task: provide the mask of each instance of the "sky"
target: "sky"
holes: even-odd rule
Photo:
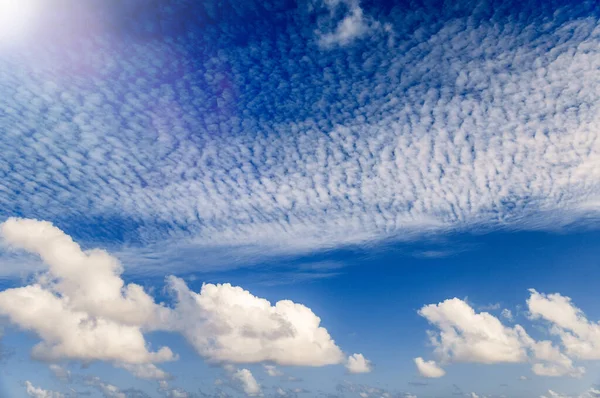
[[[199,398],[259,397],[388,398],[600,398],[600,245],[600,6],[596,1],[536,0],[397,0],[244,0],[0,0],[0,396],[21,398],[128,397]]]

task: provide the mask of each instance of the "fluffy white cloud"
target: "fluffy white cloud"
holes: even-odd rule
[[[119,275],[120,266],[117,260],[102,250],[83,251],[71,238],[48,222],[12,218],[0,225],[0,231],[5,241],[14,247],[23,249],[39,255],[49,267],[48,274],[40,278],[37,283],[24,287],[8,289],[0,292],[0,313],[23,329],[35,332],[42,340],[33,348],[32,355],[38,359],[52,361],[68,358],[86,361],[101,360],[136,364],[174,360],[174,355],[168,347],[163,347],[155,352],[149,351],[141,329],[145,325],[156,324],[159,312],[167,310],[156,305],[140,286],[132,284],[125,286]]]
[[[344,46],[372,31],[378,24],[370,18],[364,15],[364,10],[360,7],[359,0],[339,0],[335,1],[325,1],[325,3],[332,13],[341,5],[349,10],[337,24],[332,32],[323,33],[319,32],[319,44],[323,47]]]
[[[121,324],[105,318],[95,317],[86,312],[73,310],[67,298],[57,296],[38,284],[25,287],[10,289],[0,292],[0,314],[8,316],[11,322],[26,330],[32,330],[43,340],[33,348],[32,355],[41,360],[53,361],[65,358],[87,361],[100,360],[134,363],[158,362],[175,359],[169,348],[164,347],[156,352],[149,351],[143,335],[138,327]]]
[[[439,367],[435,361],[425,361],[422,357],[418,357],[414,359],[414,361],[420,375],[427,378],[438,378],[443,376],[447,373],[440,367]]]
[[[126,325],[137,326],[141,325],[149,327],[158,321],[159,314],[167,310],[155,304],[152,297],[145,293],[142,287],[133,283],[126,285],[120,276],[122,267],[118,260],[105,251],[96,249],[85,252],[70,237],[49,222],[30,219],[10,218],[0,225],[0,234],[9,245],[39,255],[47,266],[53,292],[69,298],[69,307],[74,311],[83,311],[95,317],[102,317]]]
[[[575,366],[572,359],[549,340],[537,341],[530,337],[522,326],[508,327],[502,324],[498,318],[486,312],[476,313],[472,307],[462,300],[455,298],[440,303],[425,306],[418,312],[421,316],[425,317],[430,323],[438,328],[440,332],[432,331],[428,332],[436,354],[445,362],[469,362],[489,364],[502,363],[531,362],[533,373],[539,376],[554,377],[567,376],[577,378],[582,377],[585,372],[585,368]],[[418,357],[415,361],[420,371],[427,363]]]
[[[543,294],[531,289],[530,291],[531,295],[527,301],[528,308],[531,315],[532,319],[544,319],[552,324],[551,332],[558,336],[567,353],[575,358],[591,360],[596,360],[600,359],[600,323],[590,322],[580,309],[573,305],[570,298],[557,294]]]
[[[506,327],[494,316],[486,312],[476,313],[472,307],[462,300],[455,298],[436,304],[427,305],[420,309],[418,313],[439,329],[440,333],[432,333],[430,337],[436,352],[441,358],[447,361],[488,363],[515,362],[522,362],[526,360],[527,354],[522,342],[522,337],[526,332],[518,325],[513,328]]]
[[[368,373],[372,371],[372,367],[371,362],[367,359],[360,353],[356,353],[349,356],[347,359],[345,366],[349,373],[357,374],[358,373]]]
[[[578,378],[582,377],[585,372],[585,368],[581,367],[575,367],[572,360],[549,341],[534,342],[533,340],[529,340],[529,346],[532,351],[534,360],[539,361],[545,361],[536,363],[532,367],[533,373],[539,376],[555,377],[568,376]]]
[[[11,322],[24,329],[33,331],[42,339],[31,351],[35,358],[48,361],[71,359],[86,361],[103,360],[125,369],[140,378],[162,380],[171,377],[154,363],[177,359],[168,347],[163,347],[156,351],[150,351],[143,333],[148,330],[162,330],[182,333],[194,346],[199,354],[212,361],[236,363],[267,362],[284,365],[319,366],[344,363],[344,355],[324,327],[320,326],[321,320],[306,306],[285,299],[273,304],[231,284],[205,284],[199,293],[191,292],[183,280],[171,276],[166,281],[176,300],[175,309],[159,305],[138,284],[125,285],[120,276],[121,268],[117,260],[102,250],[83,251],[71,238],[48,222],[23,219],[10,219],[0,226],[3,238],[11,245],[38,254],[49,267],[48,272],[37,278],[37,282],[28,286],[0,291],[0,314],[7,316]],[[369,361],[358,353],[349,358],[349,370],[363,372],[369,370]],[[270,375],[282,374],[272,365],[266,365],[265,368]]]
[[[321,320],[306,306],[287,300],[279,301],[273,305],[267,300],[254,296],[250,292],[228,284],[203,284],[200,294],[190,291],[184,281],[175,277],[169,277],[168,286],[178,300],[170,324],[173,329],[181,331],[200,354],[210,360],[237,363],[247,363],[267,361],[282,365],[319,366],[342,363],[344,359],[342,352],[332,339],[326,329],[320,326]]]
[[[36,398],[64,398],[64,394],[57,392],[42,389],[38,387],[34,387],[30,381],[25,381],[26,392],[29,397]]]
[[[235,386],[237,386],[248,396],[257,396],[262,395],[262,391],[260,386],[252,374],[248,369],[238,369],[231,374],[231,379]]]

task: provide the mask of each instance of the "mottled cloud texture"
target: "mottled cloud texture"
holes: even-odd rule
[[[0,216],[16,215],[52,220],[85,241],[94,232],[127,246],[158,244],[167,241],[205,247],[261,248],[260,252],[293,252],[409,235],[434,230],[482,228],[547,228],[597,215],[599,198],[600,36],[594,1],[563,8],[531,2],[491,2],[477,9],[458,1],[453,8],[410,5],[374,8],[355,2],[327,2],[307,8],[282,3],[228,3],[222,11],[210,2],[198,3],[192,11],[176,2],[166,12],[147,7],[140,14],[131,2],[120,10],[82,5],[53,11],[30,46],[5,49],[0,64],[0,148]],[[382,29],[366,35],[345,27],[344,18],[371,31],[374,19]],[[85,27],[76,20],[64,28],[74,10],[99,22]],[[332,48],[322,49],[323,34],[349,39]],[[264,22],[276,17],[286,29]]]

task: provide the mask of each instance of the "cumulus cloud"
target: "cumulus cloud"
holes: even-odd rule
[[[522,362],[528,357],[521,338],[526,332],[518,325],[513,328],[506,327],[494,316],[486,312],[477,313],[467,303],[455,297],[438,304],[433,304],[425,306],[419,310],[419,314],[440,330],[439,334],[431,334],[431,341],[435,348],[436,353],[443,359],[459,362],[498,363]]]
[[[368,373],[372,371],[372,367],[371,362],[367,359],[361,354],[356,353],[351,355],[347,358],[345,366],[348,372],[353,374],[362,373]]]
[[[48,222],[23,219],[11,219],[0,225],[3,238],[14,247],[28,250],[39,255],[49,267],[48,272],[37,277],[37,282],[24,287],[10,288],[0,292],[0,314],[7,316],[10,321],[23,329],[35,332],[42,339],[32,350],[34,358],[49,361],[72,359],[87,362],[97,360],[108,361],[142,379],[166,380],[171,376],[156,366],[157,362],[173,360],[177,358],[167,346],[151,352],[143,334],[151,329],[182,333],[202,356],[211,361],[230,363],[268,362],[281,365],[318,366],[344,363],[344,355],[315,314],[306,306],[285,299],[274,304],[243,289],[229,284],[204,284],[199,293],[191,292],[183,280],[172,276],[166,279],[176,301],[174,308],[159,304],[138,285],[124,283],[120,276],[121,268],[117,260],[102,250],[83,251],[70,237]],[[349,360],[351,371],[367,371],[370,362],[358,353]],[[69,377],[68,371],[53,363],[50,369],[59,377],[65,379]],[[265,365],[266,371],[273,376],[283,374],[273,365]],[[246,371],[237,376],[246,377]]]
[[[210,360],[222,362],[247,363],[268,361],[281,365],[319,366],[342,363],[344,358],[342,352],[332,339],[326,329],[319,325],[321,320],[306,306],[287,300],[279,301],[273,305],[267,300],[254,296],[250,292],[228,284],[204,284],[199,293],[191,292],[184,281],[175,277],[169,277],[168,286],[175,296],[177,301],[170,323],[175,330],[179,330],[197,350],[199,354]]]
[[[530,291],[531,295],[527,301],[528,309],[533,319],[542,319],[547,321],[552,324],[551,332],[558,336],[567,353],[575,358],[591,360],[596,360],[600,359],[600,323],[589,321],[583,312],[572,303],[570,298],[559,294],[543,294],[531,289]]]
[[[440,367],[439,367],[435,361],[424,361],[422,357],[418,357],[414,359],[417,369],[420,375],[427,378],[438,378],[444,376],[446,372]]]
[[[37,398],[64,398],[64,394],[57,392],[42,389],[38,387],[34,387],[30,381],[25,381],[26,392],[28,397]]]
[[[585,367],[575,367],[572,360],[566,355],[561,352],[559,348],[555,346],[549,341],[544,341],[536,342],[530,340],[529,344],[533,352],[533,355],[536,361],[545,361],[541,362],[535,363],[532,368],[533,373],[539,376],[557,377],[566,376],[570,376],[576,378],[581,378],[585,372]]]
[[[522,326],[518,325],[511,327],[506,326],[496,317],[486,312],[477,313],[471,306],[462,300],[455,298],[436,304],[426,305],[418,312],[440,331],[429,331],[430,343],[435,347],[434,352],[444,363],[459,362],[466,362],[486,364],[532,362],[532,372],[538,376],[555,377],[569,376],[575,378],[581,378],[585,373],[585,368],[574,364],[573,360],[566,354],[550,340],[537,341],[530,337]],[[426,362],[420,358],[416,358],[415,362],[422,376],[430,374],[440,377],[444,375],[443,370],[438,368],[435,362]],[[531,296],[535,301],[538,297],[536,292]]]
[[[42,221],[12,218],[0,225],[0,231],[4,240],[13,246],[38,254],[49,267],[48,274],[38,279],[38,283],[23,287],[8,289],[0,292],[0,313],[23,329],[35,332],[42,340],[33,348],[32,355],[41,360],[53,361],[65,358],[85,361],[102,360],[134,364],[168,361],[176,358],[168,347],[163,347],[155,352],[149,351],[141,327],[155,322],[155,311],[163,310],[143,290],[141,286],[133,284],[125,285],[119,276],[120,268],[118,261],[102,250],[83,251],[72,239],[50,223]]]
[[[248,396],[257,396],[262,395],[262,390],[260,386],[252,374],[248,369],[238,369],[233,372],[230,376],[234,386],[236,386]]]

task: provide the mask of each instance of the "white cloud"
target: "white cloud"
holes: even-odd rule
[[[419,315],[423,316],[433,325],[440,329],[439,334],[433,333],[431,339],[437,354],[446,361],[487,363],[516,362],[522,362],[526,360],[527,354],[522,342],[522,337],[526,332],[518,325],[513,328],[505,327],[497,318],[486,312],[476,313],[465,301],[455,298],[437,304],[433,304],[425,306],[419,310]]]
[[[345,365],[348,372],[353,374],[364,373],[368,373],[372,371],[372,367],[371,362],[367,359],[360,353],[356,353],[348,357]]]
[[[36,398],[64,398],[64,394],[57,392],[42,389],[38,387],[34,387],[30,381],[26,381],[25,384],[26,388],[26,392],[29,397]]]
[[[420,375],[427,378],[439,378],[445,375],[446,373],[442,368],[437,365],[435,361],[424,361],[422,357],[418,357],[414,359],[414,360]]]
[[[262,391],[260,386],[253,376],[251,372],[247,369],[239,369],[234,372],[230,376],[232,381],[248,396],[257,396],[262,395]]]
[[[170,277],[167,284],[178,300],[170,323],[175,330],[181,331],[200,354],[210,360],[224,362],[247,363],[268,361],[281,365],[319,366],[342,363],[344,358],[342,352],[332,339],[326,329],[320,326],[321,320],[306,306],[287,300],[279,301],[273,305],[267,300],[254,296],[247,291],[229,284],[203,284],[200,294],[190,291],[184,281],[175,277]]]
[[[531,295],[527,301],[529,311],[533,319],[544,319],[552,324],[551,332],[558,336],[567,353],[576,358],[590,360],[600,360],[600,323],[590,322],[582,311],[571,303],[571,298],[557,294],[550,294],[546,295],[531,289],[530,291]]]
[[[120,266],[117,260],[104,251],[98,250],[83,252],[72,239],[50,223],[42,221],[12,218],[0,225],[2,237],[11,245],[39,255],[49,267],[48,275],[39,279],[37,283],[24,287],[8,289],[0,292],[0,314],[7,316],[13,323],[26,330],[32,330],[43,340],[33,348],[32,355],[38,359],[52,361],[66,358],[87,361],[102,360],[126,363],[147,363],[174,360],[174,356],[169,348],[163,347],[155,352],[150,352],[141,330],[143,325],[150,325],[156,322],[158,312],[165,309],[155,305],[153,300],[138,285],[130,284],[125,286],[119,275]]]
[[[115,365],[127,370],[135,376],[141,379],[158,380],[165,380],[171,378],[172,376],[155,365],[151,363],[135,364],[122,363]]]
[[[507,309],[503,309],[501,313],[502,317],[503,317],[509,321],[513,321],[514,319],[513,315],[511,310]]]
[[[49,222],[29,219],[10,218],[0,225],[0,234],[9,245],[38,255],[49,268],[49,276],[54,282],[51,287],[62,296],[69,297],[70,307],[75,311],[84,311],[93,316],[102,317],[127,325],[139,326],[137,325],[151,326],[165,309],[155,304],[153,298],[146,294],[141,286],[131,283],[126,286],[120,276],[122,267],[118,260],[105,251],[97,249],[85,252],[70,237]]]
[[[535,342],[531,341],[530,346],[532,350],[534,359],[541,361],[546,361],[543,363],[535,363],[532,368],[533,373],[539,376],[555,377],[568,376],[576,378],[581,378],[585,372],[585,368],[581,367],[574,367],[572,360],[560,351],[560,349],[555,346],[549,341],[545,341]]]
[[[106,252],[99,250],[85,252],[68,236],[48,222],[11,218],[0,226],[4,239],[16,248],[23,248],[40,255],[50,270],[39,277],[37,283],[23,287],[7,289],[0,292],[0,312],[21,328],[35,332],[42,339],[31,351],[35,358],[48,361],[72,359],[85,361],[102,360],[127,370],[139,378],[161,380],[171,377],[154,363],[178,358],[166,346],[155,352],[150,351],[143,333],[150,329],[182,333],[203,357],[211,361],[235,363],[268,362],[280,365],[319,366],[344,363],[344,355],[315,314],[305,306],[286,299],[273,304],[242,289],[228,284],[204,284],[199,294],[190,291],[184,281],[175,277],[167,277],[168,287],[176,299],[175,308],[158,305],[140,286],[133,284],[125,285],[119,274],[121,270],[119,263]],[[359,353],[349,358],[348,369],[354,372],[370,370],[370,363]],[[69,377],[59,365],[51,365],[51,369],[61,378]],[[273,365],[265,365],[266,370],[271,376],[283,374]]]
[[[189,398],[193,395],[183,389],[179,388],[170,388],[168,382],[164,380],[159,380],[159,392],[163,393],[167,398]]]
[[[162,63],[157,75],[155,60],[182,59],[198,44],[182,37],[181,47],[162,42],[132,42],[124,53],[108,37],[72,37],[88,56],[75,58],[80,68],[99,72],[91,79],[64,85],[59,76],[74,67],[69,47],[41,41],[29,50],[49,63],[31,62],[31,54],[24,54],[22,63],[6,65],[1,105],[3,125],[12,126],[0,136],[3,154],[0,202],[3,216],[15,214],[61,221],[67,230],[76,230],[87,239],[91,236],[88,226],[116,217],[114,224],[104,225],[101,232],[131,250],[137,272],[147,272],[148,263],[191,267],[190,256],[182,260],[180,248],[211,249],[247,265],[246,257],[307,251],[388,238],[406,238],[422,232],[477,228],[557,228],[575,220],[589,223],[598,215],[599,177],[600,71],[598,67],[597,24],[593,18],[581,18],[576,8],[566,6],[542,21],[532,14],[527,27],[512,19],[502,31],[493,23],[471,24],[468,12],[449,11],[432,29],[428,22],[432,12],[421,8],[394,15],[390,22],[399,32],[411,26],[394,47],[377,41],[361,44],[360,57],[322,52],[314,55],[300,38],[307,25],[291,23],[273,39],[272,48],[293,48],[298,50],[276,58],[261,43],[265,35],[258,30],[247,46],[220,47],[223,56],[204,60],[200,71],[186,73],[185,84],[165,78],[178,71],[176,64]],[[139,242],[156,245],[173,257],[135,257]],[[348,26],[361,26],[370,11],[366,5],[361,13],[347,6]],[[265,60],[276,72],[267,83],[262,73],[249,73],[256,60]],[[216,24],[205,40],[227,40],[226,27]],[[539,40],[530,41],[530,31],[542,25]],[[210,104],[220,104],[228,113],[213,112]],[[244,81],[242,86],[216,83]],[[133,70],[143,78],[129,79]],[[324,33],[336,34],[337,24]],[[361,32],[365,29],[347,29],[343,32]]]
[[[266,373],[270,376],[273,377],[282,376],[283,374],[283,372],[273,365],[263,365],[264,368]]]
[[[440,332],[430,331],[431,344],[435,347],[435,352],[443,362],[468,362],[489,364],[506,363],[531,362],[533,373],[539,376],[554,377],[566,376],[580,378],[585,374],[585,368],[575,366],[572,359],[550,341],[537,341],[530,337],[522,326],[507,327],[501,323],[499,319],[486,312],[476,313],[465,301],[455,298],[440,303],[425,306],[418,312],[421,316],[425,317],[430,323],[438,328]],[[419,362],[423,366],[424,362],[418,357],[415,361],[420,369]]]
[[[52,372],[55,376],[57,378],[62,381],[70,381],[71,377],[71,372],[67,369],[62,366],[55,364],[50,364],[49,367]]]
[[[342,0],[333,2],[329,1],[325,4],[333,11],[341,4],[348,8],[347,14],[343,18],[337,25],[332,32],[323,33],[319,32],[319,44],[323,47],[340,46],[344,46],[365,35],[375,29],[379,25],[369,17],[365,16],[363,10],[360,6],[358,0]]]

